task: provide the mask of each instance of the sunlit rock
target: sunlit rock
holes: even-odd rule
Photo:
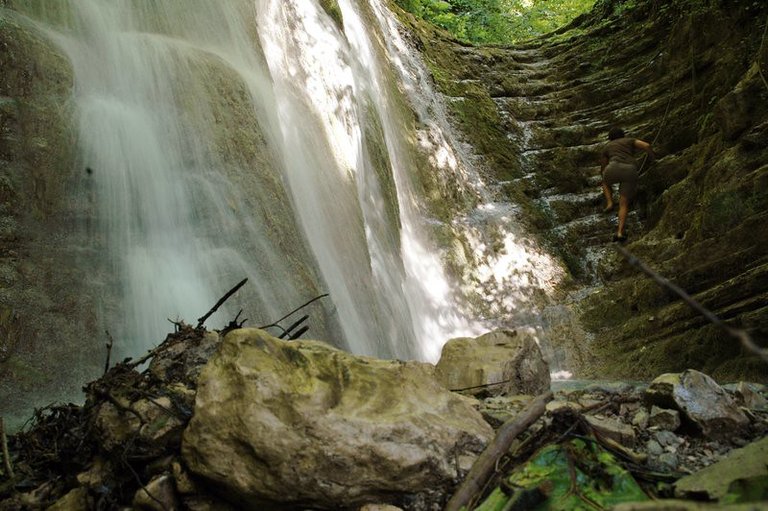
[[[586,421],[597,433],[600,437],[607,438],[617,443],[625,446],[631,448],[635,447],[636,436],[632,427],[616,420],[605,418],[601,418],[593,416],[585,416]]]
[[[550,382],[549,369],[533,336],[527,333],[500,329],[485,334],[476,338],[457,338],[449,340],[443,347],[441,357],[436,368],[436,376],[445,387],[451,390],[464,390],[473,394],[505,395],[522,394],[537,394],[549,388]]]
[[[234,503],[256,509],[276,501],[299,506],[348,506],[376,502],[391,502],[398,496],[453,485],[492,436],[492,429],[466,401],[440,387],[427,364],[357,357],[316,341],[283,342],[258,329],[242,329],[231,332],[200,375],[194,416],[183,436],[182,455],[188,467],[195,474],[220,488],[223,496]]]
[[[734,399],[710,377],[700,372],[690,369],[680,373],[670,373],[659,376],[649,386],[645,394],[646,400],[651,404],[666,408],[673,408],[682,412],[683,416],[693,423],[706,436],[716,438],[731,436],[749,423],[749,419],[738,407]]]

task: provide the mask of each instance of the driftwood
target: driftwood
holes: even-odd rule
[[[12,479],[14,476],[13,468],[12,467],[4,425],[3,419],[4,418],[0,417],[0,443],[2,448],[3,464],[5,473],[7,477]]]
[[[498,430],[496,435],[492,442],[488,445],[475,462],[465,479],[446,505],[445,511],[458,511],[467,504],[479,493],[494,470],[499,459],[507,453],[513,440],[530,426],[544,414],[546,405],[554,396],[551,391],[537,397],[519,414],[506,421]]]

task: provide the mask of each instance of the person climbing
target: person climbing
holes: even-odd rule
[[[612,185],[619,182],[619,204],[617,233],[613,237],[614,242],[624,242],[627,238],[625,227],[626,220],[630,204],[636,194],[638,177],[639,172],[635,155],[640,151],[645,151],[651,159],[656,158],[651,145],[643,140],[627,137],[621,128],[614,127],[609,130],[608,136],[609,142],[605,145],[601,155],[602,190],[606,199],[606,206],[603,212],[608,213],[614,209],[613,192]]]

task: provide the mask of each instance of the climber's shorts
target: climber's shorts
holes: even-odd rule
[[[633,199],[637,191],[637,185],[638,177],[637,166],[633,164],[611,161],[605,168],[603,175],[603,181],[609,186],[619,182],[619,190],[620,194],[625,196],[629,199]]]

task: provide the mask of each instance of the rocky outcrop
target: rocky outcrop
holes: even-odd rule
[[[534,336],[528,333],[509,330],[496,330],[475,338],[459,338],[448,340],[443,347],[440,359],[436,365],[435,374],[441,383],[449,390],[461,390],[471,395],[488,395],[492,396],[528,394],[533,395],[542,393],[549,389],[550,379],[549,366],[544,360]]]
[[[651,404],[679,410],[683,416],[706,436],[720,439],[736,435],[749,424],[749,420],[737,405],[735,399],[707,375],[694,370],[689,370],[682,373],[661,375],[652,381],[645,394],[646,401]],[[660,415],[661,411],[651,412],[651,424],[654,418]],[[676,427],[667,427],[666,429],[676,429]]]
[[[744,328],[756,339],[766,338],[768,311],[768,230],[764,229],[768,200],[768,84],[765,80],[768,51],[763,35],[768,5],[746,1],[727,6],[673,2],[603,0],[569,27],[538,41],[512,48],[474,48],[454,44],[429,27],[412,23],[414,35],[459,126],[499,182],[500,197],[520,204],[529,224],[559,253],[575,280],[567,303],[579,318],[578,324],[550,325],[570,358],[566,366],[584,376],[651,378],[663,371],[678,372],[692,366],[720,379],[766,380],[765,363],[670,293],[630,266],[609,244],[616,225],[615,215],[602,214],[598,153],[610,125],[621,125],[630,135],[652,142],[660,158],[642,163],[639,194],[629,220],[629,250],[734,327]]]
[[[200,375],[194,416],[184,434],[183,458],[193,473],[216,486],[229,501],[255,509],[264,509],[278,501],[298,506],[332,508],[342,501],[348,505],[380,502],[450,485],[463,474],[491,436],[491,430],[478,413],[462,399],[440,387],[426,364],[356,357],[316,341],[283,342],[257,329],[242,329],[228,334],[220,349]]]
[[[431,511],[442,508],[493,431],[483,418],[507,434],[542,396],[495,396],[479,400],[446,391],[434,378],[431,365],[355,357],[316,341],[282,341],[256,329],[209,332],[180,323],[163,343],[140,360],[121,362],[86,387],[86,405],[52,406],[36,414],[30,428],[9,438],[15,476],[0,472],[0,510],[39,509],[272,509],[315,509]],[[606,505],[647,499],[635,478],[674,481],[723,459],[735,447],[747,446],[748,459],[734,454],[738,468],[721,467],[741,479],[709,498],[728,501],[754,502],[765,470],[762,440],[768,432],[767,411],[747,410],[748,424],[735,434],[716,441],[686,427],[674,432],[649,424],[647,416],[660,414],[645,402],[645,384],[553,382],[555,399],[499,461],[496,477],[505,478],[479,509],[497,509],[530,497],[564,504],[558,509],[572,509],[585,494]],[[743,395],[748,387],[756,404],[766,396],[765,385],[743,383],[722,390],[729,395]],[[679,496],[699,498],[703,478]]]

